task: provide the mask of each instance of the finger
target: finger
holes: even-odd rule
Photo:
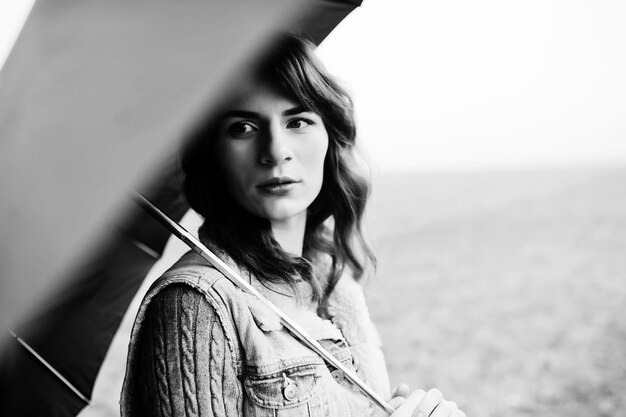
[[[423,399],[426,394],[424,390],[417,390],[410,394],[405,400],[404,397],[395,397],[392,401],[396,399],[404,399],[403,404],[399,407],[396,410],[392,415],[392,417],[411,417],[413,414],[413,412],[418,405]]]
[[[443,400],[436,406],[430,417],[450,417],[454,411],[458,409],[457,404],[451,401],[447,401]]]
[[[399,396],[392,398],[389,402],[389,404],[392,408],[396,409],[406,402],[406,398],[404,397]]]
[[[393,397],[388,403],[391,407],[392,408],[397,410],[406,400],[404,397]],[[388,417],[388,415],[384,410],[380,409],[378,409],[370,416],[373,417]],[[395,412],[394,415],[395,417]]]
[[[449,416],[452,417],[466,417],[466,415],[462,410],[458,409],[457,409]]]
[[[419,417],[428,417],[439,404],[442,401],[443,397],[441,393],[438,389],[432,389],[428,391],[420,402],[415,411],[414,416]]]
[[[401,383],[393,390],[392,397],[408,397],[410,393],[410,390],[408,385],[404,383]]]
[[[423,390],[419,389],[410,394],[406,399],[404,406],[406,408],[410,408],[411,410],[417,407],[423,399],[427,393]]]

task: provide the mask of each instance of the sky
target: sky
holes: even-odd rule
[[[360,118],[360,134],[377,165],[386,170],[427,169],[490,169],[613,164],[626,164],[626,23],[626,3],[622,0],[535,0],[515,1],[487,0],[365,0],[362,7],[347,18],[320,50],[329,68],[351,85]]]
[[[35,0],[0,0],[0,67],[1,69],[15,42],[33,4]]]
[[[584,166],[626,165],[626,60],[626,3],[622,0],[527,0],[523,2],[494,0],[364,0],[363,5],[352,13],[324,42],[318,52],[330,71],[339,77],[354,97],[359,125],[359,138],[374,169],[383,172],[515,169]],[[6,56],[34,0],[0,0],[0,66]]]

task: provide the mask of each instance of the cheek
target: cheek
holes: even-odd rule
[[[329,144],[327,136],[314,147],[314,148],[310,150],[309,157],[309,168],[314,178],[313,179],[316,186],[318,193],[323,181],[324,173],[325,161],[327,157]]]
[[[241,188],[246,178],[246,170],[241,168],[244,167],[249,166],[248,155],[242,147],[232,143],[221,143],[216,148],[216,158],[213,159],[218,163],[221,181],[223,181],[229,191],[236,192]]]

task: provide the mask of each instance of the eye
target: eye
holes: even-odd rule
[[[290,120],[287,124],[287,128],[294,129],[302,129],[314,124],[312,120],[304,118],[295,118]]]
[[[247,121],[239,121],[231,124],[227,129],[228,134],[233,137],[237,138],[241,138],[249,136],[257,131],[259,129],[255,125]]]

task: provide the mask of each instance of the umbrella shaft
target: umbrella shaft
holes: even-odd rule
[[[51,365],[41,356],[29,345],[14,332],[12,330],[8,330],[20,345],[21,345],[33,356],[51,372],[65,385],[71,390],[83,401],[88,405],[90,405],[89,399],[85,396],[75,387],[58,371]]]
[[[235,271],[222,261],[197,239],[179,224],[170,218],[143,195],[138,194],[135,199],[139,205],[166,227],[176,236],[228,278],[231,282],[244,291],[255,296],[267,307],[280,317],[282,323],[293,335],[334,367],[338,369],[368,397],[390,416],[395,410],[367,385],[353,372],[347,368],[319,344],[319,342],[311,337],[286,315],[246,281],[239,276]]]

